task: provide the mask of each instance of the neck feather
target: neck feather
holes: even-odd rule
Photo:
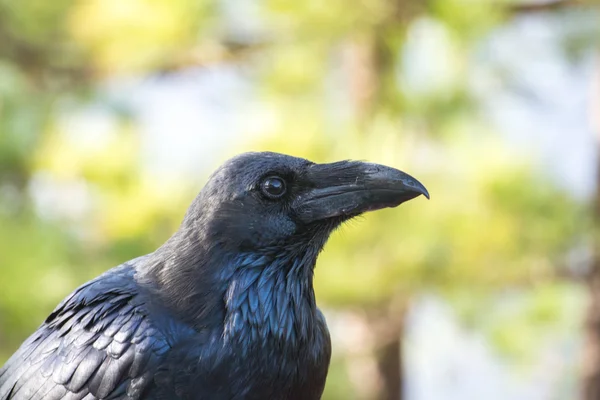
[[[309,252],[299,256],[288,255],[275,258],[252,255],[245,255],[240,258],[239,265],[231,278],[225,296],[225,309],[224,340],[229,341],[237,341],[242,343],[259,342],[271,339],[289,342],[310,340],[314,327],[313,319],[317,316],[317,311],[313,287],[313,270],[317,255]]]

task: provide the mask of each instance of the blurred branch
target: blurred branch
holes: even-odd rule
[[[563,281],[567,281],[582,284],[587,282],[591,275],[590,267],[590,263],[586,262],[581,265],[571,266],[558,266],[556,270],[555,277],[558,280]]]
[[[569,7],[587,5],[592,5],[594,1],[578,0],[554,0],[556,1],[540,2],[527,2],[512,4],[506,7],[509,12],[516,15],[551,11],[558,11]]]
[[[248,43],[229,42],[213,43],[203,46],[199,46],[170,61],[166,60],[162,67],[158,68],[157,74],[162,75],[166,75],[190,68],[200,68],[213,66],[223,64],[242,64],[246,62],[257,53],[265,49],[271,44],[267,40]]]

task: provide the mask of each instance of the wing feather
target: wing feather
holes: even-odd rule
[[[59,304],[37,331],[29,337],[0,370],[0,400],[47,400],[138,399],[152,383],[152,376],[161,358],[170,348],[164,335],[153,327],[140,296],[133,275],[134,271],[130,266],[124,265],[108,272],[80,287]]]

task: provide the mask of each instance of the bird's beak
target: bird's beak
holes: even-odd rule
[[[427,190],[421,183],[411,176],[399,170],[381,165],[369,163],[344,161],[330,164],[315,164],[308,168],[306,179],[311,183],[312,187],[309,191],[299,196],[294,206],[296,214],[301,221],[308,223],[334,217],[351,217],[369,211],[390,207],[395,207],[422,194],[429,199],[429,194]]]

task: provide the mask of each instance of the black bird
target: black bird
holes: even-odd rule
[[[397,205],[428,192],[422,184],[403,172],[382,165],[349,161],[321,164],[276,153],[245,153],[228,161],[215,172],[189,208],[180,228],[164,245],[151,254],[126,262],[78,288],[58,305],[36,332],[26,340],[0,371],[0,399],[209,399],[319,399],[322,395],[330,359],[331,343],[325,319],[316,305],[312,282],[316,259],[331,232],[343,222],[364,212]]]

